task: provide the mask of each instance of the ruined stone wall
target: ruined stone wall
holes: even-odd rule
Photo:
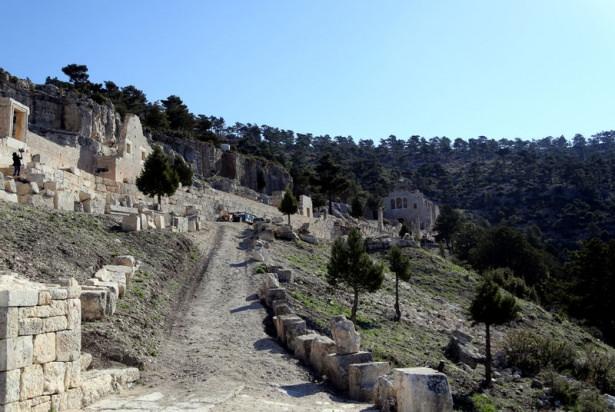
[[[390,220],[397,220],[402,219],[407,223],[411,224],[414,231],[422,231],[431,232],[439,213],[439,209],[437,205],[425,197],[421,192],[405,190],[396,190],[388,194],[383,203],[384,209],[384,217]]]
[[[10,411],[24,410],[41,411],[77,409],[81,408],[81,362],[81,305],[79,297],[81,290],[76,284],[63,287],[56,285],[43,285],[27,281],[6,273],[0,276],[0,409]]]

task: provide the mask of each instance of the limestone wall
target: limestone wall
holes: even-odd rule
[[[63,287],[58,285],[43,285],[20,279],[15,275],[3,274],[0,279],[0,408],[7,411],[20,410],[40,411],[77,409],[81,408],[81,366],[80,362],[81,338],[81,304],[79,299],[80,287],[75,284]]]

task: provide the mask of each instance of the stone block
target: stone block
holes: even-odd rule
[[[68,329],[68,321],[66,316],[56,316],[52,317],[46,318],[43,321],[43,332],[47,333],[52,332],[60,331]]]
[[[18,322],[19,318],[18,314],[19,314],[18,308],[14,307],[0,307],[0,339],[7,338],[13,338],[18,336],[19,324]]]
[[[68,306],[67,315],[68,329],[75,330],[81,330],[81,301],[78,299],[70,299],[66,301]]]
[[[64,387],[68,389],[69,388],[76,388],[80,387],[81,383],[81,361],[80,360],[73,362],[65,362],[66,371],[64,383]]]
[[[325,370],[325,358],[330,354],[335,353],[335,342],[328,337],[324,336],[319,336],[312,341],[310,353],[310,357],[309,357],[312,368],[316,371],[318,375],[322,375]]]
[[[125,284],[122,288],[117,282],[109,281],[103,281],[98,278],[92,278],[85,281],[84,285],[98,287],[103,288],[107,288],[110,293],[114,295],[116,299],[123,295],[123,293],[125,290]]]
[[[106,373],[103,371],[92,371],[85,374],[82,378],[83,382],[81,387],[82,393],[82,406],[85,407],[95,402],[113,391],[113,380],[110,374]]]
[[[31,365],[23,369],[21,373],[20,400],[31,399],[43,395],[44,387],[44,376],[43,367],[40,365]]]
[[[29,183],[17,182],[16,183],[17,192],[18,196],[28,195],[32,193],[31,187]]]
[[[287,301],[286,289],[282,288],[271,288],[269,289],[268,289],[266,297],[265,302],[267,306],[271,307],[271,305],[274,300],[278,300]]]
[[[51,287],[50,286],[49,291],[51,293],[53,301],[54,300],[64,300],[68,299],[68,291],[66,288],[62,287]]]
[[[339,390],[347,394],[349,387],[349,379],[348,374],[350,365],[360,363],[372,362],[373,358],[371,352],[355,352],[357,353],[345,354],[338,354],[336,353],[327,355],[324,359],[324,372],[334,386]]]
[[[71,330],[61,331],[56,333],[56,345],[57,361],[64,362],[75,361],[79,360],[81,348],[81,331],[79,330],[75,331]]]
[[[81,355],[80,360],[81,370],[84,371],[88,370],[91,365],[92,361],[93,358],[91,354],[84,352]]]
[[[36,306],[38,303],[38,290],[34,289],[19,288],[15,288],[10,290],[6,289],[0,290],[0,307],[15,307]],[[1,283],[0,287],[2,287]]]
[[[40,193],[40,189],[38,183],[33,181],[29,183],[30,187],[30,192],[34,194],[38,194]]]
[[[68,191],[59,190],[55,192],[54,199],[54,208],[58,210],[70,211],[74,211],[74,206],[75,199],[73,193]]]
[[[139,215],[135,214],[131,214],[123,217],[121,225],[122,231],[127,232],[138,231],[142,230],[141,221]]]
[[[281,269],[277,271],[277,273],[278,279],[280,283],[292,283],[293,281],[293,274],[292,270],[288,269]]]
[[[136,267],[136,260],[133,256],[129,255],[119,255],[121,256],[117,256],[113,259],[113,263],[114,265],[123,266],[127,266],[132,268]]]
[[[39,299],[38,304],[39,306],[50,305],[52,301],[52,296],[50,292],[46,290],[44,290],[39,292]]]
[[[74,389],[69,389],[65,394],[66,403],[66,407],[64,410],[70,411],[73,410],[82,410],[82,402],[83,394],[81,388],[76,388]]]
[[[33,357],[33,345],[31,336],[21,336],[21,337],[2,339],[0,341],[0,371],[3,371],[16,369],[31,365]]]
[[[51,409],[51,399],[50,395],[45,397],[40,397],[40,400],[37,400],[37,402],[35,405],[34,402],[36,400],[32,400],[32,406],[30,407],[30,411],[33,412],[49,412]]]
[[[0,408],[4,405],[8,403],[17,402],[20,400],[20,385],[21,370],[19,369],[8,371],[0,372]]]
[[[273,322],[276,329],[276,333],[277,337],[280,341],[284,343],[286,339],[286,325],[287,325],[293,322],[299,322],[304,321],[296,315],[293,314],[289,315],[273,316]]]
[[[60,188],[57,182],[55,181],[46,181],[43,186],[45,190],[56,191]]]
[[[388,374],[390,371],[390,366],[388,362],[367,362],[369,363],[351,364],[349,367],[348,373],[349,381],[349,395],[350,399],[362,402],[374,402],[377,381],[379,377]]]
[[[44,385],[43,394],[48,395],[60,393],[65,392],[66,364],[63,362],[51,362],[43,365],[44,377]]]
[[[39,318],[27,318],[19,320],[19,336],[34,335],[38,334],[43,333],[44,330],[43,319]]]
[[[304,364],[309,365],[310,359],[310,354],[312,342],[316,339],[319,335],[315,333],[308,333],[300,336],[297,336],[294,340],[291,348],[293,352],[295,357],[304,363]]]
[[[374,402],[377,409],[383,412],[396,412],[396,401],[392,377],[389,375],[383,375],[385,376],[380,376],[377,380],[374,397],[375,397]]]
[[[332,318],[330,322],[331,333],[336,344],[336,353],[341,354],[348,354],[360,351],[360,343],[361,341],[360,336],[356,330],[353,323],[344,316],[340,315]]]
[[[446,375],[429,368],[420,367],[422,368],[403,368],[395,369],[393,373],[393,384],[398,412],[453,412],[453,403],[452,396]]]
[[[272,309],[275,316],[291,314],[293,313],[290,307],[287,302],[282,301],[278,300],[276,300],[272,302]]]
[[[306,324],[305,320],[302,319],[289,321],[284,325],[285,338],[284,341],[288,348],[293,348],[295,339],[299,336],[305,335],[307,333],[306,328]]]
[[[46,306],[42,306],[24,307],[18,308],[19,319],[34,318],[44,318],[49,317],[50,312],[50,308],[47,304]]]
[[[55,333],[46,333],[34,336],[33,341],[33,363],[38,364],[42,364],[55,361],[56,359],[56,338]]]
[[[17,192],[17,186],[15,180],[11,179],[7,179],[4,183],[4,190],[9,193],[16,194]]]
[[[10,193],[0,190],[0,201],[3,201],[13,203],[18,203],[19,200],[17,195],[14,193]]]
[[[52,300],[52,301],[49,306],[48,311],[49,309],[49,315],[47,316],[53,317],[60,316],[64,316],[68,314],[68,300]]]
[[[154,218],[154,223],[156,228],[160,230],[165,229],[166,225],[165,219],[164,215],[155,215]]]
[[[273,273],[265,273],[263,281],[259,290],[259,298],[262,300],[266,300],[267,294],[269,289],[274,288],[280,288],[279,281],[278,283],[277,275]]]
[[[81,308],[81,317],[83,321],[89,321],[100,320],[104,318],[106,314],[108,290],[100,288],[86,289],[84,288],[80,296]]]

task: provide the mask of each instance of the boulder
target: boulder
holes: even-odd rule
[[[446,375],[429,368],[419,367],[421,368],[403,368],[395,369],[393,373],[394,381],[393,383],[398,412],[453,412],[453,403],[452,396]]]
[[[360,351],[360,346],[361,340],[360,336],[356,330],[353,323],[344,316],[340,315],[331,319],[330,323],[331,333],[336,344],[336,353],[343,355],[358,352]]]
[[[16,194],[17,192],[17,187],[16,183],[14,179],[6,179],[4,183],[4,189],[6,192]]]
[[[274,229],[274,234],[277,239],[288,240],[292,240],[290,241],[297,239],[297,235],[293,232],[292,227],[289,225],[279,225]]]
[[[335,353],[335,342],[331,338],[324,336],[317,336],[312,342],[310,350],[309,361],[312,367],[317,373],[318,375],[322,375],[325,370],[325,358],[330,354]]]
[[[93,358],[91,354],[89,353],[83,352],[81,353],[80,362],[80,367],[81,371],[86,371],[90,368]]]
[[[359,352],[347,354],[337,354],[337,353],[326,355],[324,363],[324,372],[334,386],[339,390],[346,393],[349,389],[349,369],[351,364],[356,364],[372,362],[373,358],[371,352],[367,352]]]
[[[462,363],[468,365],[473,369],[476,368],[477,364],[484,362],[484,357],[480,355],[477,348],[471,344],[471,338],[469,339],[460,335],[459,337],[451,336],[449,342],[445,348],[444,351],[445,356],[450,360],[456,363]]]
[[[317,244],[319,243],[317,238],[312,234],[304,233],[299,233],[299,238],[303,241],[310,244]]]

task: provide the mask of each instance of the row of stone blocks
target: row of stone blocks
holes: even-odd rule
[[[300,360],[306,365],[311,367],[319,376],[326,376],[337,389],[347,394],[353,401],[372,402],[383,411],[420,412],[452,411],[452,397],[446,375],[429,368],[397,368],[392,371],[388,362],[374,362],[371,352],[360,350],[361,339],[352,322],[341,316],[334,317],[330,323],[333,339],[308,330],[305,321],[291,311],[285,288],[280,287],[281,279],[292,281],[292,274],[277,267],[277,273],[267,273],[259,291],[259,298],[274,312],[273,320],[277,337]],[[282,279],[278,276],[283,273]]]
[[[100,320],[115,313],[118,300],[124,296],[132,277],[138,268],[138,264],[133,256],[126,255],[115,257],[112,265],[106,265],[94,274],[92,278],[87,280],[82,287],[80,298],[82,311],[82,319],[85,321],[93,321]]]
[[[151,211],[145,211],[143,212],[126,214],[122,219],[122,231],[127,232],[140,231],[150,229],[165,229],[166,225],[165,215]],[[199,231],[201,227],[200,215],[190,215],[188,216],[170,216],[170,226],[172,231],[179,232],[181,233]]]
[[[0,412],[80,410],[84,406],[110,391],[108,387],[95,378],[102,374],[109,375],[113,384],[111,390],[138,379],[138,369],[129,369],[112,372],[99,371],[82,373],[89,365],[92,356],[81,356],[81,288],[73,278],[60,279],[58,284],[41,284],[22,279],[13,273],[3,272],[0,276]]]

